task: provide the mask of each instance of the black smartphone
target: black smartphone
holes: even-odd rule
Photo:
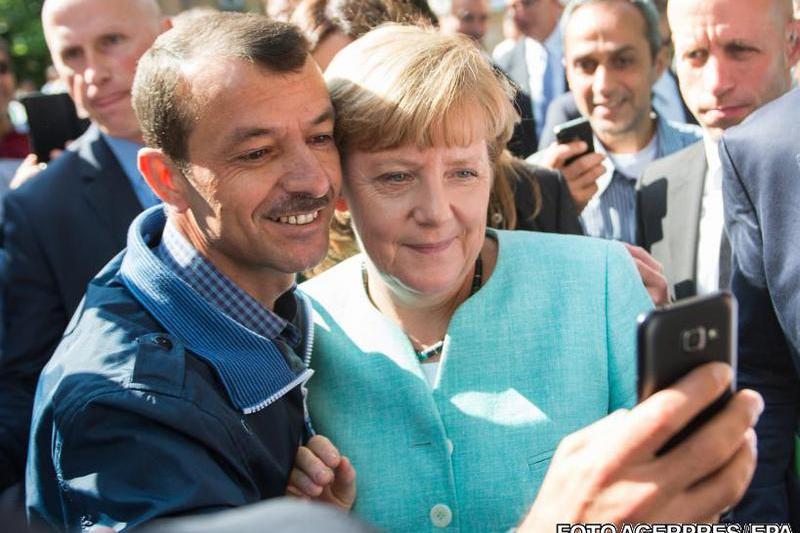
[[[662,389],[669,386],[694,368],[705,363],[718,361],[732,365],[735,377],[729,389],[665,444],[658,454],[664,453],[677,444],[721,409],[736,390],[735,380],[737,360],[737,301],[730,292],[719,292],[710,295],[683,300],[652,311],[639,317],[638,334],[638,396],[640,402]]]
[[[37,156],[39,162],[49,162],[51,149],[64,149],[66,141],[77,139],[89,126],[89,121],[78,117],[75,106],[69,95],[65,93],[53,94],[34,93],[21,98],[21,102],[25,108],[28,120],[29,135],[33,151]]]
[[[564,144],[578,140],[585,142],[588,149],[581,154],[572,157],[565,161],[565,165],[569,165],[578,158],[586,154],[594,151],[593,134],[590,122],[587,118],[581,117],[565,122],[554,127],[554,131],[558,144]]]

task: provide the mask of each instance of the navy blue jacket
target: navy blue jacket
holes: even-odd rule
[[[304,408],[300,384],[309,376],[298,356],[313,341],[307,336],[297,348],[281,345],[250,332],[210,306],[158,261],[151,249],[159,243],[164,221],[163,211],[157,206],[138,217],[130,228],[128,249],[111,261],[93,281],[52,358],[43,371],[36,394],[26,481],[28,512],[33,522],[43,522],[56,529],[74,531],[95,523],[118,528],[137,525],[153,518],[232,508],[284,494],[291,466],[304,432]],[[301,304],[294,323],[308,334],[309,316]],[[159,310],[152,307],[151,295],[157,295]]]
[[[758,462],[753,482],[734,514],[738,522],[786,522],[791,519],[795,528],[800,527],[800,496],[794,462],[795,433],[800,419],[800,210],[800,92],[795,90],[756,111],[740,125],[725,132],[719,150],[724,172],[723,188],[727,229],[735,259],[732,287],[739,301],[739,386],[757,389],[765,397],[765,409],[756,428],[758,436]]]
[[[141,208],[128,179],[96,126],[92,126],[45,170],[5,197],[4,247],[7,254],[7,276],[4,289],[4,310],[5,334],[0,362],[0,490],[23,479],[34,392],[39,374],[52,354],[86,289],[87,284],[110,259],[124,248],[127,228]]]

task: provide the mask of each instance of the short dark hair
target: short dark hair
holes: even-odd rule
[[[660,16],[656,4],[651,0],[571,0],[565,10],[561,20],[562,30],[565,30],[573,14],[581,7],[586,5],[619,1],[633,5],[639,11],[643,18],[645,23],[645,36],[648,42],[650,48],[652,59],[657,56],[662,46],[660,27]]]
[[[295,26],[271,20],[262,15],[226,12],[210,14],[187,22],[166,32],[157,38],[153,45],[140,59],[133,85],[133,105],[146,144],[163,152],[185,172],[188,165],[187,140],[199,115],[199,104],[190,97],[190,81],[185,79],[181,71],[182,65],[198,56],[242,59],[278,73],[299,72],[304,66],[308,56],[308,44]]]

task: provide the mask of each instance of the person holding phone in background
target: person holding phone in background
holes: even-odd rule
[[[652,89],[667,66],[659,29],[660,18],[654,5],[648,0],[575,0],[567,6],[561,23],[564,28],[564,50],[567,79],[581,114],[589,119],[595,138],[595,153],[583,154],[587,149],[585,143],[577,141],[564,144],[554,143],[530,158],[533,162],[562,171],[575,202],[586,235],[635,243],[635,184],[647,164],[697,141],[701,135],[696,127],[670,122],[652,113]],[[579,157],[567,165],[574,156]]]

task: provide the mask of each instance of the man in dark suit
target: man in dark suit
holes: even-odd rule
[[[672,28],[677,61],[676,70],[685,101],[703,127],[703,141],[652,163],[645,171],[638,185],[637,241],[661,263],[674,295],[679,298],[712,292],[730,285],[730,248],[723,231],[723,210],[720,163],[717,153],[717,142],[723,130],[742,121],[751,112],[790,89],[790,67],[797,61],[798,49],[786,30],[792,19],[791,0],[688,0],[672,0],[668,7],[668,18]],[[725,32],[715,31],[720,27],[726,28]]]
[[[138,175],[135,156],[142,138],[130,101],[130,91],[138,58],[168,25],[154,0],[49,0],[43,5],[42,22],[54,65],[76,103],[90,115],[94,125],[47,168],[6,197],[4,238],[8,261],[8,276],[4,297],[6,334],[0,365],[0,490],[19,481],[23,478],[33,397],[39,373],[55,348],[90,279],[112,257],[124,247],[126,231],[134,215],[157,200]]]
[[[759,445],[758,466],[753,483],[734,514],[738,521],[785,522],[791,520],[795,529],[800,527],[800,497],[796,449],[800,452],[800,439],[797,435],[800,419],[800,253],[797,246],[800,234],[800,91],[794,90],[757,111],[744,123],[725,132],[719,148],[724,176],[723,187],[726,226],[734,254],[733,290],[740,304],[739,349],[739,385],[759,390],[764,397],[766,409],[757,427]]]

